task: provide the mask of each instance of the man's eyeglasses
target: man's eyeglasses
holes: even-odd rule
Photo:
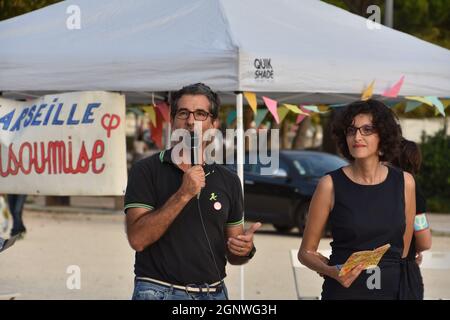
[[[347,127],[345,131],[346,136],[355,136],[358,129],[362,136],[368,136],[373,134],[376,133],[376,130],[374,126],[370,125],[364,125],[360,127],[351,126]]]
[[[186,109],[181,109],[176,112],[176,118],[180,119],[181,120],[185,120],[189,118],[191,113],[194,115],[194,119],[198,121],[205,121],[208,117],[213,115],[207,111],[201,110],[190,111]]]

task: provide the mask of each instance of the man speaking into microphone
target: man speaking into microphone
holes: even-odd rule
[[[205,145],[201,138],[193,135],[190,152],[182,152],[180,161],[173,161],[172,148],[139,161],[134,164],[130,172],[125,198],[126,227],[129,243],[136,252],[134,269],[135,275],[135,284],[132,300],[221,300],[228,299],[227,290],[224,283],[226,262],[236,265],[244,264],[254,256],[256,250],[253,241],[253,234],[262,225],[256,222],[245,232],[243,226],[243,196],[240,181],[237,175],[220,164],[205,164],[204,154],[197,149],[204,150]],[[173,130],[184,129],[194,134],[194,123],[201,123],[202,132],[218,127],[219,97],[206,85],[199,83],[183,87],[172,95],[171,108],[171,124]]]

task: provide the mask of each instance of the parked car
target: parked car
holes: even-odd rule
[[[279,167],[269,170],[270,164],[263,165],[258,157],[255,164],[249,164],[249,154],[245,154],[244,174],[245,192],[244,196],[246,220],[270,223],[280,232],[287,232],[297,226],[301,235],[303,234],[311,198],[317,186],[319,179],[327,173],[349,164],[346,160],[334,155],[322,152],[294,150],[279,150]],[[272,172],[268,175],[260,173],[263,168]],[[230,169],[236,171],[236,164],[227,164]]]

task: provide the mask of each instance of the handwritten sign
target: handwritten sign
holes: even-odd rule
[[[127,181],[125,133],[125,97],[117,93],[97,92],[75,92],[52,95],[47,95],[34,100],[18,101],[0,98],[0,193],[12,193],[50,195],[123,195]]]

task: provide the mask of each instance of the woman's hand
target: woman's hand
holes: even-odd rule
[[[337,266],[333,266],[334,270],[332,275],[330,276],[336,280],[343,286],[348,289],[354,281],[360,274],[364,269],[364,267],[362,264],[357,266],[352,269],[347,273],[345,275],[339,276],[339,271],[340,271]]]
[[[415,261],[419,267],[421,265],[423,258],[423,256],[421,252],[417,252],[415,257]]]

